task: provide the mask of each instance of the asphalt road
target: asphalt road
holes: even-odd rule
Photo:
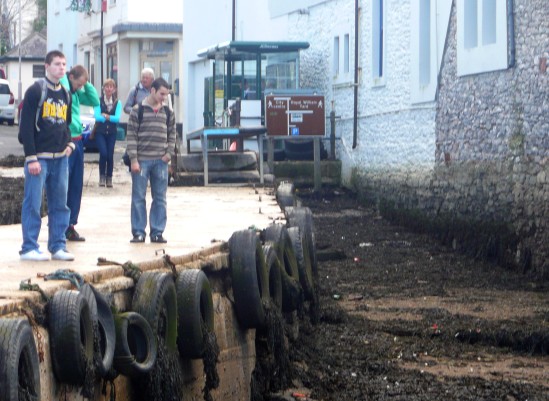
[[[4,158],[9,155],[22,156],[24,155],[23,148],[17,138],[19,129],[18,125],[10,126],[0,123],[0,159]],[[119,159],[124,151],[125,147],[125,141],[118,141],[115,148],[115,160]],[[96,151],[91,151],[85,153],[85,161],[91,162],[93,161],[97,161],[99,156]]]
[[[0,158],[3,158],[11,154],[12,155],[21,156],[24,154],[22,145],[19,142],[17,138],[19,127],[16,125],[10,127],[6,124],[1,123],[0,126]]]

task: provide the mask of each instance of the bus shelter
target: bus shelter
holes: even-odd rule
[[[299,86],[299,51],[309,47],[309,42],[268,42],[228,41],[199,51],[198,56],[212,60],[212,76],[205,79],[204,113],[204,127],[231,125],[229,118],[224,116],[234,101],[241,100],[241,126],[264,124],[264,110],[263,103],[264,95],[272,91],[289,90],[297,90]],[[254,121],[245,121],[249,119]]]

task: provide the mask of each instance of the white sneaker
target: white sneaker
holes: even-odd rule
[[[44,253],[37,249],[35,249],[22,254],[20,254],[20,260],[25,261],[49,261],[50,259],[48,255]]]
[[[61,249],[52,254],[52,259],[55,260],[68,261],[72,261],[75,259],[73,254],[70,253],[63,249]]]

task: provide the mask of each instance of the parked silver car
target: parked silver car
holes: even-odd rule
[[[13,94],[10,89],[8,81],[4,79],[0,79],[0,123],[6,121],[10,126],[14,125],[15,113],[15,100]]]

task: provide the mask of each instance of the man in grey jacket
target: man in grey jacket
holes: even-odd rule
[[[131,89],[129,93],[126,101],[124,105],[124,112],[129,115],[133,106],[142,102],[150,93],[152,83],[155,79],[154,72],[151,68],[144,68],[141,72],[141,77],[140,81],[136,86]]]

